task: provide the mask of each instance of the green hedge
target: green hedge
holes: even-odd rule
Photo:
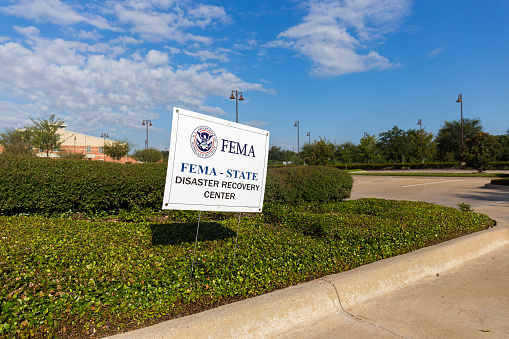
[[[318,202],[341,201],[350,197],[353,181],[350,175],[346,172],[330,166],[287,166],[281,167],[269,168],[267,178],[265,194],[265,202],[275,203],[296,204],[307,202]]]
[[[491,184],[498,185],[509,185],[509,178],[502,178],[500,179],[495,179],[491,180]]]
[[[344,164],[330,165],[343,169],[351,169],[374,170],[401,169],[446,169],[459,167],[457,162],[432,162],[428,163],[391,163],[369,164]]]
[[[160,208],[162,201],[165,181],[166,167],[161,164],[132,164],[128,165],[90,161],[74,160],[59,160],[30,157],[13,157],[2,155],[0,161],[0,214],[37,213],[49,214],[69,212],[79,213],[96,213],[102,211],[108,212],[134,208]]]
[[[60,160],[30,157],[14,157],[2,155],[0,161],[0,214],[11,215],[22,213],[51,215],[65,213],[115,213],[121,210],[142,209],[160,210],[162,205],[167,165],[163,163],[155,164],[124,164],[77,160]],[[332,167],[299,166],[268,170],[265,201],[292,203],[305,202],[338,201],[349,197],[353,179],[347,173]]]

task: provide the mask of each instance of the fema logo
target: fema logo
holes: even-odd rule
[[[193,151],[196,155],[202,158],[207,158],[212,156],[216,152],[218,142],[217,137],[212,129],[206,126],[200,126],[195,128],[191,135],[190,143]]]

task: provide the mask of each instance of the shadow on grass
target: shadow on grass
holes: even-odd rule
[[[192,223],[181,223],[159,224],[155,224],[151,225],[152,237],[152,245],[176,245],[186,243],[194,243],[196,238],[197,222]],[[235,237],[236,233],[230,229],[216,222],[201,222],[199,228],[198,241],[208,241],[219,240],[231,237]]]

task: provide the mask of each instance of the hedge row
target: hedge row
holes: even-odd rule
[[[343,169],[380,170],[405,169],[442,169],[459,168],[458,162],[430,162],[428,163],[391,163],[369,164],[343,164],[329,165],[338,168]],[[495,170],[509,169],[509,162],[505,161],[506,162],[490,162],[488,168]],[[272,166],[275,167],[282,167],[280,166]]]
[[[125,164],[82,161],[76,160],[57,160],[53,159],[12,157],[4,155],[0,158],[0,214],[11,215],[22,213],[41,213],[46,215],[66,213],[96,213],[100,212],[113,213],[123,210],[140,209],[151,209],[160,210],[162,205],[166,174],[166,164]],[[349,174],[332,167],[321,167],[303,166],[268,170],[265,201],[281,203],[293,203],[331,201],[339,201],[349,197],[352,186],[352,180]]]
[[[353,184],[353,180],[350,175],[346,172],[330,166],[289,166],[283,167],[270,168],[268,172],[265,194],[265,202],[291,204],[298,204],[306,202],[324,202],[341,201],[349,198]]]
[[[491,184],[498,185],[505,185],[509,186],[509,178],[503,178],[499,179],[493,179],[491,180]]]
[[[9,215],[21,213],[41,213],[48,214],[70,212],[79,213],[95,213],[99,211],[116,211],[135,207],[146,208],[161,206],[166,168],[160,164],[139,164],[125,165],[114,163],[109,163],[73,160],[58,160],[42,158],[0,156],[0,213]]]

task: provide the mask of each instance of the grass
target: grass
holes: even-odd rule
[[[190,276],[197,222],[189,222],[196,214],[184,213],[167,215],[143,214],[123,215],[122,219],[74,220],[70,218],[46,218],[38,216],[0,216],[0,296],[2,311],[0,318],[0,337],[33,337],[81,338],[109,335],[183,316],[360,266],[378,260],[408,252],[490,227],[494,222],[486,216],[421,202],[395,201],[375,199],[361,199],[341,203],[313,204],[296,207],[276,205],[266,206],[262,215],[247,215],[242,218],[235,267],[232,263],[238,214],[202,214],[194,274]]]

